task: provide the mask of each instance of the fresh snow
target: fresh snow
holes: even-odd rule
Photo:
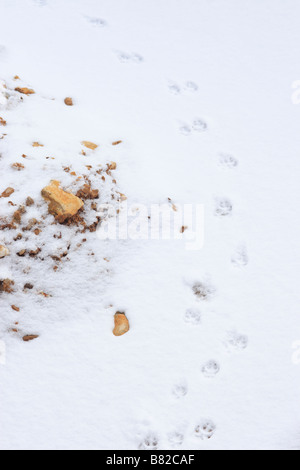
[[[300,6],[298,0],[9,0],[0,0],[0,116],[8,122],[0,131],[7,134],[0,142],[0,193],[10,186],[16,191],[9,199],[0,199],[0,217],[11,217],[15,210],[8,201],[21,206],[29,195],[37,202],[24,213],[25,220],[44,216],[45,227],[39,238],[29,232],[27,239],[13,241],[19,231],[1,230],[0,243],[10,248],[11,256],[0,260],[1,277],[15,280],[15,294],[0,293],[0,346],[6,345],[6,365],[0,365],[0,446],[1,450],[38,449],[288,449],[300,449],[299,366],[293,347],[300,339],[299,302],[299,192],[300,107],[292,103],[292,83],[299,79],[300,32],[299,25]],[[205,242],[202,250],[189,251],[181,240],[100,240],[96,233],[78,234],[75,227],[55,226],[40,193],[52,178],[61,181],[63,187],[74,192],[81,186],[62,167],[70,167],[78,174],[89,174],[85,165],[101,166],[115,160],[116,190],[127,195],[127,205],[156,204],[203,204],[205,209]],[[115,311],[125,311],[130,323],[130,332],[120,338],[112,335]],[[100,202],[108,202],[115,186],[109,176],[104,183],[94,174],[91,183],[100,189]],[[37,238],[42,245],[43,260],[15,255],[22,249],[36,250]],[[63,252],[70,244],[70,252],[56,273],[50,255]],[[35,89],[36,94],[22,99],[13,90],[17,85]],[[81,155],[83,139],[99,144],[98,150]],[[22,334],[40,335],[35,341],[22,342]],[[75,106],[66,108],[63,99],[72,96]],[[17,172],[10,166],[19,161],[26,169]],[[23,291],[24,283],[32,283],[35,289]],[[32,142],[40,142],[44,147],[32,148]],[[16,321],[21,334],[12,333]],[[111,142],[122,139],[122,145],[112,146]],[[19,306],[20,312],[12,311],[11,305]],[[201,290],[211,294],[201,299]],[[77,247],[84,236],[88,242]],[[53,237],[62,231],[62,239]]]

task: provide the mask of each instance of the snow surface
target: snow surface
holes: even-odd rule
[[[44,215],[49,228],[42,233],[44,261],[15,256],[23,248],[36,249],[36,238],[13,242],[11,231],[2,231],[0,243],[9,244],[12,255],[0,261],[1,277],[13,277],[17,288],[15,294],[1,294],[0,339],[6,343],[6,366],[0,365],[0,449],[132,449],[152,447],[162,449],[300,449],[299,366],[292,362],[293,343],[300,340],[299,303],[299,189],[300,107],[291,104],[292,83],[299,78],[300,31],[299,26],[300,3],[296,0],[17,0],[0,0],[0,79],[12,90],[19,84],[12,78],[19,74],[22,86],[33,88],[37,93],[22,100],[12,91],[8,102],[0,83],[1,115],[7,122],[6,137],[0,141],[0,193],[10,185],[17,190],[9,200],[20,205],[29,195],[38,203],[25,214],[28,219]],[[60,228],[53,224],[39,191],[52,179],[59,179],[65,187],[72,188],[72,177],[61,169],[67,165],[80,175],[87,164],[96,166],[112,160],[117,162],[116,178],[119,191],[126,194],[129,204],[165,203],[169,197],[175,204],[194,203],[205,204],[205,249],[188,252],[179,241],[100,241],[95,233],[88,233],[86,245],[76,250],[79,237],[74,228],[62,227],[62,240],[52,238]],[[120,338],[112,335],[114,311],[126,311],[132,329]],[[69,244],[73,245],[67,260],[56,273],[48,256]],[[199,300],[192,289],[196,282],[214,288],[210,300]],[[27,344],[10,331],[16,321],[24,334],[38,334],[39,338]],[[83,157],[80,153],[82,139],[99,143],[99,148]],[[232,212],[226,217],[216,216],[223,201],[232,203]],[[6,199],[0,199],[1,217],[15,212]],[[103,202],[109,197],[113,184],[109,178],[100,190]],[[66,107],[62,101],[67,95],[74,98],[75,107]],[[18,172],[10,167],[15,161],[25,164],[25,170]],[[212,437],[201,433],[201,425],[208,421]],[[23,292],[23,283],[32,282],[35,290]],[[44,147],[32,149],[33,141],[44,143]],[[123,144],[112,148],[111,142],[121,139]],[[53,296],[47,298],[36,294],[42,291]],[[19,313],[11,309],[12,303],[21,308]]]

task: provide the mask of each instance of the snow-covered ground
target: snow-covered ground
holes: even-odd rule
[[[16,189],[9,199],[0,198],[0,220],[10,217],[29,195],[35,202],[23,216],[26,222],[35,217],[40,223],[42,233],[22,232],[22,240],[16,239],[20,230],[1,230],[0,243],[10,248],[11,255],[0,260],[0,278],[15,280],[14,293],[0,293],[0,339],[6,346],[6,365],[0,365],[0,449],[8,449],[242,449],[300,449],[300,366],[295,342],[300,341],[299,298],[300,107],[292,103],[292,83],[300,78],[299,0],[83,0],[0,0],[0,79],[8,88],[1,91],[0,115],[7,123],[0,134],[7,134],[0,142],[0,195],[8,186]],[[79,233],[76,228],[54,224],[40,193],[52,178],[61,181],[63,188],[75,193],[81,184],[71,172],[89,177],[94,187],[100,189],[100,202],[109,202],[116,191],[126,194],[128,205],[155,204],[203,204],[205,208],[205,244],[202,250],[190,251],[178,240],[100,240],[96,232]],[[125,311],[130,323],[130,332],[118,338],[112,334],[115,311]],[[96,171],[113,160],[118,167],[103,181]],[[99,144],[98,149],[81,154],[83,139]],[[23,97],[13,90],[18,86],[33,88],[36,94]],[[38,256],[18,256],[19,251],[42,249]],[[212,293],[207,299],[200,298],[194,285]],[[30,333],[39,336],[34,341],[24,342],[21,337]],[[55,270],[53,256],[66,254]],[[85,213],[91,224],[97,213],[91,209]],[[73,97],[74,107],[65,106],[64,97]],[[19,171],[11,166],[16,162],[25,166]],[[32,142],[42,143],[43,147],[32,147]],[[219,216],[225,206],[229,214]],[[27,282],[34,289],[22,289]],[[110,145],[120,139],[122,145]]]

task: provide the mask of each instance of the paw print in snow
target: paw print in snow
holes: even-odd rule
[[[187,385],[185,381],[182,381],[178,383],[173,387],[173,391],[172,392],[175,397],[179,399],[182,398],[187,395],[188,391],[188,389]]]
[[[176,95],[180,94],[181,90],[179,86],[178,85],[174,83],[170,83],[168,86],[169,90],[171,93]]]
[[[189,91],[190,92],[194,92],[198,91],[198,86],[195,82],[189,81],[187,82],[186,82],[184,86],[185,90]]]
[[[210,283],[206,282],[196,282],[193,287],[193,291],[196,297],[200,300],[207,300],[211,298],[212,298],[215,293],[215,289]]]
[[[194,308],[190,308],[186,310],[184,317],[185,322],[194,325],[199,325],[201,322],[201,313],[198,309]]]
[[[126,63],[133,62],[139,64],[137,63],[141,63],[145,60],[144,59],[141,55],[136,53],[130,54],[125,52],[119,51],[116,52],[118,59],[121,61],[119,62]]]
[[[211,439],[215,433],[216,431],[216,425],[210,420],[203,419],[195,428],[195,436],[203,440]]]
[[[208,125],[207,124],[204,120],[200,119],[195,119],[192,123],[191,125],[187,124],[183,124],[179,129],[179,130],[182,134],[187,136],[192,134],[193,131],[201,133],[206,131],[208,129]]]
[[[195,93],[197,90],[198,92],[198,85],[194,82],[191,81],[187,81],[183,86],[183,91],[184,91]],[[177,95],[181,93],[181,86],[174,82],[170,82],[168,86],[170,92],[175,94]]]
[[[181,433],[176,431],[174,432],[173,432],[168,435],[168,439],[171,445],[175,447],[178,446],[182,445],[182,444],[184,440],[184,435]]]
[[[233,206],[230,200],[228,199],[217,199],[216,201],[215,214],[216,216],[223,217],[228,216],[232,214]]]
[[[91,17],[86,17],[87,21],[93,26],[102,28],[107,26],[107,22],[104,19]]]
[[[232,256],[231,261],[234,267],[243,267],[247,266],[249,261],[247,251],[245,247],[244,246],[239,246],[233,255]]]
[[[159,443],[158,439],[156,435],[152,433],[149,433],[141,443],[139,447],[139,450],[148,450],[153,451],[158,449],[158,445]]]
[[[180,133],[186,136],[189,136],[190,135],[192,131],[191,127],[188,126],[188,125],[185,125],[181,126],[179,130],[180,130]]]
[[[238,165],[238,161],[234,156],[227,154],[221,154],[219,158],[219,167],[226,170],[227,169],[231,170],[237,167]]]
[[[235,331],[233,331],[228,333],[225,343],[226,346],[229,351],[241,351],[246,349],[248,345],[248,337],[245,335],[240,334]]]
[[[207,123],[201,119],[195,119],[193,122],[192,126],[193,130],[199,132],[203,132],[207,130]]]
[[[209,360],[202,368],[202,374],[207,378],[213,378],[218,374],[220,370],[220,366],[216,361],[212,360]]]
[[[140,63],[144,61],[144,58],[139,54],[138,54],[135,53],[131,55],[131,60],[136,63]]]
[[[123,52],[119,52],[118,54],[117,52],[118,58],[122,63],[126,63],[130,61],[130,55],[126,54],[128,53]]]

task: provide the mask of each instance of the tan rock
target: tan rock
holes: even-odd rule
[[[21,224],[22,215],[22,211],[20,210],[18,210],[14,212],[13,217],[13,222],[18,223],[16,224]]]
[[[17,251],[17,256],[22,257],[24,257],[26,253],[26,250],[24,249],[22,250],[18,252]]]
[[[63,223],[67,219],[72,217],[76,215],[80,209],[84,206],[84,202],[76,196],[70,193],[63,191],[60,187],[60,181],[52,181],[49,186],[45,187],[42,191],[42,195],[47,202],[49,202],[49,209],[48,207],[49,213],[59,218],[59,222]]]
[[[26,202],[26,206],[29,207],[33,205],[34,204],[34,200],[30,197],[27,197]]]
[[[2,193],[0,197],[7,198],[11,196],[14,192],[15,190],[12,188],[10,187],[8,188]]]
[[[26,283],[24,286],[24,290],[31,290],[35,287],[30,283]]]
[[[83,200],[92,199],[98,199],[99,197],[99,190],[95,189],[96,190],[92,190],[90,185],[89,184],[85,184],[80,190],[79,189],[76,195],[78,195],[76,196]]]
[[[22,94],[28,95],[35,94],[35,91],[31,89],[24,87],[25,88],[18,87],[14,89],[16,90],[14,91],[16,91]]]
[[[119,200],[121,202],[123,202],[127,200],[127,195],[126,197],[123,193],[117,192],[117,195],[118,193],[120,197]]]
[[[67,97],[66,99],[65,97],[64,103],[68,106],[73,106],[73,101],[71,97]]]
[[[32,257],[36,257],[41,251],[41,249],[39,248],[35,249],[37,250],[32,250],[29,252],[29,256]]]
[[[0,125],[5,126],[6,126],[7,122],[1,117],[0,118]]]
[[[116,170],[117,166],[116,162],[112,162],[108,164],[107,165],[107,171],[114,170]]]
[[[36,335],[26,335],[23,337],[23,341],[26,342],[28,342],[38,338],[40,336]]]
[[[129,322],[125,314],[126,313],[118,312],[115,315],[114,319],[115,325],[113,332],[114,335],[117,336],[121,336],[125,334],[129,331],[130,327]]]
[[[83,141],[82,144],[83,145],[87,148],[93,150],[97,149],[98,147],[98,145],[92,142],[87,141]]]
[[[39,143],[40,142],[33,142],[32,146],[36,148],[37,147],[44,147],[44,145]]]
[[[0,258],[3,258],[9,255],[10,253],[9,251],[5,246],[1,245],[0,246]]]
[[[26,227],[23,228],[23,231],[30,231],[34,226],[38,224],[38,223],[37,219],[33,218],[31,219],[30,219]]]
[[[1,292],[12,293],[13,291],[14,281],[13,281],[9,279],[3,279],[5,280],[0,280],[0,294]]]

